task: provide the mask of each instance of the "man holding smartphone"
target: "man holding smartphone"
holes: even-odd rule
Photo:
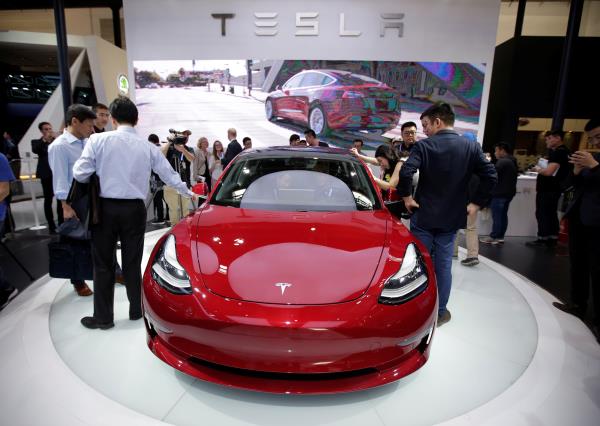
[[[573,166],[573,171],[570,177],[575,190],[573,198],[566,211],[565,216],[568,220],[569,228],[569,245],[571,285],[571,303],[554,302],[553,305],[564,312],[577,316],[583,320],[586,315],[590,291],[590,281],[594,308],[594,314],[591,329],[600,344],[600,195],[600,152],[577,151],[569,157],[569,161]],[[584,128],[588,138],[588,143],[595,149],[600,148],[600,116],[589,121]]]

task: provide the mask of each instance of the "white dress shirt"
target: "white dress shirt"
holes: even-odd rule
[[[66,200],[73,180],[73,167],[75,163],[80,157],[86,143],[87,139],[80,140],[65,129],[62,134],[55,139],[48,147],[48,161],[53,174],[53,189],[57,200]]]
[[[91,175],[95,172],[100,179],[100,194],[101,198],[126,199],[140,199],[145,200],[149,192],[149,183],[151,171],[155,172],[161,179],[166,184],[174,188],[182,195],[190,197],[192,193],[171,166],[159,148],[138,135],[133,127],[126,125],[120,125],[115,131],[92,134],[81,155],[73,167],[73,177],[80,182],[88,182]]]

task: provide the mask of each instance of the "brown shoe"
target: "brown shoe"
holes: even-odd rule
[[[121,274],[119,274],[115,276],[115,282],[119,284],[125,285],[126,284],[125,281],[124,276]]]
[[[74,284],[74,288],[78,295],[82,297],[92,296],[93,292],[85,282],[80,283]]]

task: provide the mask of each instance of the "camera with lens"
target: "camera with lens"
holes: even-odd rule
[[[191,135],[191,131],[187,130],[182,131],[178,131],[173,129],[169,129],[170,134],[167,138],[170,144],[175,145],[184,145],[187,143],[189,135]]]

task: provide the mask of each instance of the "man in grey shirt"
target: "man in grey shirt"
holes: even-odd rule
[[[113,327],[114,281],[114,255],[117,240],[120,239],[122,244],[122,266],[129,302],[129,317],[132,321],[142,318],[141,297],[141,267],[146,219],[146,212],[144,202],[149,191],[149,179],[152,171],[159,175],[161,180],[178,191],[182,196],[193,197],[192,193],[171,166],[158,147],[148,143],[145,138],[138,136],[134,128],[138,120],[138,110],[134,103],[126,97],[119,97],[112,102],[109,108],[115,130],[92,135],[80,158],[73,167],[73,177],[80,182],[88,182],[92,174],[96,173],[100,182],[100,222],[92,226],[92,237],[94,272],[94,312],[92,316],[82,318],[81,322],[85,327],[93,329],[107,329]]]

